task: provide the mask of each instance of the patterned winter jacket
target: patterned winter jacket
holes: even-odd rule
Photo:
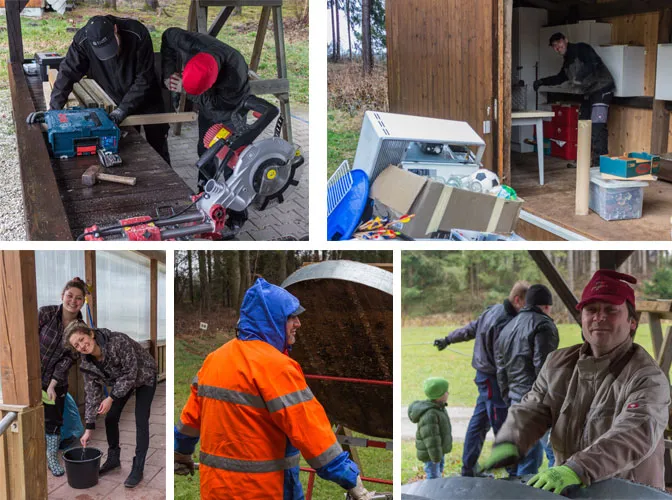
[[[65,326],[62,322],[62,305],[51,305],[39,308],[38,315],[41,369],[42,389],[45,391],[52,379],[56,379],[58,387],[68,387],[68,372],[73,363],[75,358],[70,349],[63,345],[63,334]],[[83,319],[80,312],[77,319]]]
[[[125,334],[104,329],[95,329],[95,340],[102,350],[102,358],[99,362],[91,355],[81,355],[81,363],[80,370],[83,374],[85,383],[85,417],[87,429],[94,429],[98,408],[104,397],[104,386],[111,386],[110,396],[115,401],[123,398],[136,388],[146,385],[153,385],[157,377],[156,363],[149,353],[137,342],[133,340]]]
[[[441,405],[431,400],[420,400],[414,402],[409,406],[408,411],[409,418],[412,422],[417,424],[416,439],[417,459],[423,462],[440,462],[444,455],[452,450],[452,430],[445,404]]]
[[[551,428],[550,441],[554,451],[557,465],[566,465],[573,469],[585,485],[613,477],[620,478],[664,489],[664,431],[667,426],[670,397],[669,382],[653,358],[642,347],[628,340],[602,357],[593,357],[588,343],[561,349],[550,354],[537,378],[531,391],[526,394],[521,403],[510,407],[506,420],[495,439],[496,443],[510,442],[517,446],[523,455]]]

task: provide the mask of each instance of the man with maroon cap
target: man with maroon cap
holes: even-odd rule
[[[536,475],[527,484],[560,493],[572,486],[588,486],[593,482],[616,477],[664,489],[664,447],[663,432],[667,426],[670,397],[669,382],[653,358],[640,346],[632,342],[637,326],[634,291],[628,283],[636,284],[634,277],[611,270],[598,270],[583,291],[581,300],[576,308],[580,310],[584,343],[555,351],[549,355],[531,390],[520,403],[509,410],[507,419],[496,438],[491,457],[484,465],[484,469],[498,468],[515,462],[551,427],[551,440],[558,465]]]
[[[197,147],[198,155],[203,155],[206,150],[203,139],[209,128],[216,123],[224,124],[227,128],[232,129],[231,113],[249,94],[248,67],[243,56],[235,49],[211,36],[202,33],[185,31],[179,28],[169,28],[163,33],[161,50],[162,62],[162,79],[166,87],[173,92],[186,92],[188,99],[199,106],[199,139]],[[214,159],[203,167],[211,179],[214,175],[217,168]],[[198,190],[202,191],[208,179],[199,171]],[[185,69],[180,72],[183,64]]]
[[[51,94],[50,108],[58,110],[63,108],[75,84],[85,76],[96,81],[117,105],[116,109],[110,113],[110,118],[118,125],[130,114],[139,114],[162,113],[164,109],[160,86],[154,70],[154,52],[151,38],[147,29],[143,24],[133,19],[127,19],[108,15],[91,17],[85,26],[77,31],[65,57],[60,65],[58,75]],[[167,124],[144,125],[145,135],[148,143],[170,164],[167,137],[169,128]]]

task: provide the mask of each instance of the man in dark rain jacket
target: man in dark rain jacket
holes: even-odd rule
[[[160,86],[155,74],[153,45],[147,28],[137,20],[108,16],[93,16],[82,29],[77,31],[65,57],[60,65],[58,75],[52,91],[50,105],[50,109],[62,109],[75,84],[85,76],[95,80],[118,106],[109,116],[118,125],[130,114],[163,113],[164,109]],[[170,164],[167,140],[169,126],[165,124],[144,126],[146,141]]]
[[[463,454],[462,476],[474,476],[474,470],[481,452],[487,433],[491,427],[496,435],[507,416],[507,404],[502,400],[496,377],[494,345],[501,331],[517,314],[523,305],[529,284],[523,281],[518,281],[513,285],[508,298],[501,303],[488,307],[478,318],[467,325],[454,331],[444,338],[434,340],[434,344],[440,351],[450,344],[475,339],[472,361],[472,365],[476,372],[475,382],[477,386],[479,395],[466,433]]]
[[[237,50],[209,35],[193,32],[189,32],[179,28],[169,28],[163,33],[161,50],[162,62],[162,79],[166,87],[173,92],[186,92],[188,98],[199,106],[199,139],[197,147],[198,155],[203,155],[206,150],[203,139],[209,128],[216,123],[224,124],[228,128],[232,130],[231,113],[249,94],[248,67],[243,57]],[[211,178],[217,169],[214,160],[203,167]],[[200,171],[198,184],[201,191],[207,179]],[[181,73],[182,63],[185,69]]]
[[[533,86],[536,92],[540,86],[554,86],[569,81],[570,85],[581,92],[584,98],[579,114],[579,119],[592,121],[591,143],[592,149],[591,162],[593,166],[599,166],[599,159],[600,155],[608,154],[608,134],[607,125],[609,105],[613,97],[615,85],[612,75],[602,60],[591,46],[585,43],[568,43],[563,33],[555,33],[550,37],[549,44],[559,54],[564,58],[562,68],[558,74],[535,81]]]
[[[495,344],[495,356],[497,367],[497,378],[502,396],[507,403],[518,404],[525,394],[530,391],[548,355],[558,348],[559,338],[557,327],[549,315],[552,307],[552,294],[545,285],[536,284],[530,287],[525,298],[525,306],[519,313],[501,332]],[[538,441],[518,465],[517,475],[536,474],[543,459],[542,441]]]

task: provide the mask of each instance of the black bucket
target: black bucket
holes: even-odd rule
[[[99,449],[90,447],[84,448],[73,448],[63,453],[67,478],[69,486],[75,489],[85,489],[90,488],[98,484],[100,464],[102,453]]]

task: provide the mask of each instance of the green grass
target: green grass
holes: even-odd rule
[[[402,329],[402,404],[407,405],[416,399],[425,399],[422,388],[423,381],[430,376],[442,376],[450,382],[448,404],[452,406],[473,407],[476,399],[476,390],[473,382],[475,371],[471,365],[474,341],[452,344],[440,353],[432,344],[436,338],[444,337],[460,325],[451,325],[444,327],[419,327]],[[575,324],[560,324],[558,328],[560,337],[559,348],[565,347],[581,343],[581,335],[579,326]],[[648,324],[643,324],[638,329],[635,341],[652,354],[652,347]]]
[[[155,52],[160,51],[162,33],[169,27],[174,26],[186,28],[188,0],[170,2],[160,2],[171,16],[164,15],[158,16],[153,12],[129,8],[125,3],[119,2],[119,8],[116,13],[108,9],[80,6],[62,16],[53,12],[44,13],[41,19],[21,18],[24,52],[27,57],[31,57],[37,52],[53,51],[65,55],[75,33],[66,31],[68,27],[82,28],[90,16],[112,14],[122,17],[131,17],[140,20],[150,30]],[[290,82],[291,101],[306,105],[309,99],[308,42],[308,36],[290,36],[286,33],[285,44],[288,78]],[[249,63],[254,44],[261,7],[244,7],[242,16],[232,16],[218,35],[219,39],[239,50]],[[272,30],[268,29],[266,36],[259,67],[257,73],[263,78],[276,78],[275,49]],[[9,54],[5,16],[0,16],[0,86],[4,88],[8,86],[6,62]],[[220,10],[210,7],[208,24],[212,23]],[[285,9],[284,17],[286,26],[293,13]]]
[[[226,334],[220,334],[213,338],[206,338],[190,337],[188,341],[178,338],[175,342],[175,359],[174,363],[175,379],[174,391],[175,397],[175,406],[174,410],[175,422],[179,420],[181,411],[190,393],[190,384],[193,377],[199,370],[206,355],[228,340]],[[365,477],[379,478],[392,480],[393,471],[392,452],[385,450],[370,448],[357,448]],[[192,477],[174,476],[175,500],[199,499],[199,476],[198,472]],[[330,500],[343,497],[345,491],[333,483],[323,480],[316,476],[312,499],[317,500]],[[391,486],[364,482],[366,487],[371,490],[382,491],[391,491]],[[301,471],[300,476],[305,492],[307,488],[309,474]],[[198,445],[194,454],[194,459],[198,462]],[[301,466],[308,467],[307,463],[302,459]],[[355,432],[354,436],[367,437]]]
[[[343,160],[347,160],[352,168],[354,159],[359,137],[363,113],[352,117],[347,113],[336,110],[330,109],[327,114],[328,124],[328,165],[327,172],[328,178],[338,168]]]

